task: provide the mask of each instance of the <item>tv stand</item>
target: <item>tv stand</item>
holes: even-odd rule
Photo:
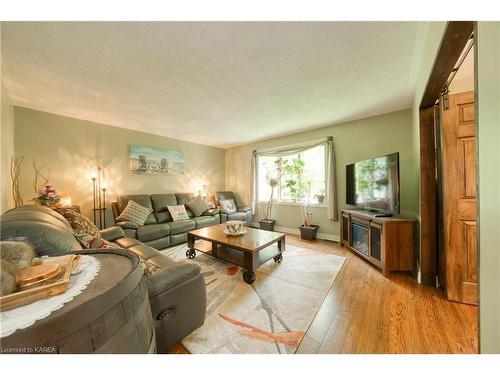
[[[416,220],[397,217],[377,216],[381,212],[376,213],[368,212],[365,210],[357,210],[343,209],[341,217],[341,245],[346,247],[377,267],[382,270],[384,276],[388,276],[392,271],[404,271],[413,272],[414,268],[414,260],[415,234]]]
[[[378,212],[380,213],[374,213],[374,215],[372,216],[377,217],[393,217],[393,214],[389,213],[384,213]]]

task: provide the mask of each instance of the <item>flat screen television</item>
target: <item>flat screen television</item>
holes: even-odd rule
[[[399,153],[393,153],[387,155],[357,162],[346,166],[346,203],[354,206],[373,211],[389,214],[400,214],[400,192],[399,169]]]

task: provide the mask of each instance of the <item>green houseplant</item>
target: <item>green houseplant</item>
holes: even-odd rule
[[[312,215],[310,202],[311,186],[312,182],[305,177],[304,172],[304,161],[299,159],[294,159],[292,163],[285,165],[285,173],[287,176],[286,185],[290,190],[292,201],[301,204],[301,215],[303,224],[299,226],[302,239],[311,240],[316,240],[319,225],[310,224]]]
[[[283,158],[278,158],[274,163],[274,168],[266,173],[266,180],[267,184],[271,187],[271,192],[270,197],[267,203],[266,209],[266,213],[265,217],[259,220],[260,229],[271,231],[273,231],[275,226],[276,220],[271,218],[273,205],[275,200],[274,195],[275,188],[276,188],[280,185],[282,177],[286,171],[287,161],[282,159]]]

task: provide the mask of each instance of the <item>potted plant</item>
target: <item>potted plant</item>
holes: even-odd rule
[[[312,182],[304,177],[304,160],[294,159],[292,163],[286,166],[286,173],[289,178],[286,180],[286,185],[290,190],[292,201],[301,203],[301,211],[303,224],[299,226],[299,229],[301,234],[301,238],[307,240],[316,240],[319,225],[310,224],[312,215],[310,200],[311,186]]]
[[[323,204],[325,201],[325,193],[324,189],[321,189],[318,194],[317,194],[314,196],[317,200],[318,204]]]
[[[282,159],[283,158],[278,158],[275,162],[275,166],[273,170],[268,172],[266,175],[266,179],[267,183],[271,188],[271,192],[270,197],[267,203],[266,209],[266,213],[265,217],[259,220],[260,229],[270,231],[274,231],[274,228],[276,221],[275,219],[271,219],[273,203],[274,203],[274,192],[275,188],[279,186],[286,169],[287,161]]]

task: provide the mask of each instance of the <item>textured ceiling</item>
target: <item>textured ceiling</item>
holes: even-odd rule
[[[15,105],[220,147],[226,147],[407,108],[411,105],[419,52],[421,24],[413,22],[99,22],[36,22],[10,23],[2,22],[2,79]]]

